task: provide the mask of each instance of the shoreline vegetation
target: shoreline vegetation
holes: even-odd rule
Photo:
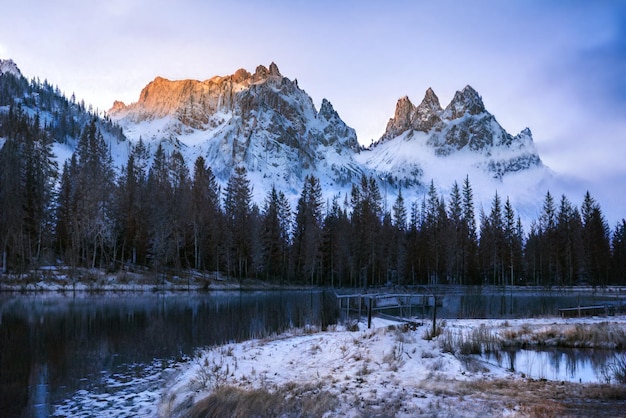
[[[202,272],[194,270],[186,270],[177,272],[157,273],[149,271],[128,271],[108,272],[102,269],[78,268],[73,268],[65,266],[50,266],[34,270],[21,274],[0,274],[0,292],[36,292],[40,291],[67,292],[79,291],[96,292],[123,291],[137,292],[170,291],[269,290],[304,290],[312,288],[311,286],[282,283],[278,281],[267,281],[251,278],[240,279],[229,277],[219,272]]]
[[[481,416],[621,416],[626,395],[626,380],[620,380],[626,371],[626,356],[620,351],[619,360],[605,370],[603,383],[579,383],[532,378],[470,355],[464,349],[465,340],[471,339],[484,348],[496,341],[503,346],[510,342],[517,344],[520,336],[539,345],[550,345],[551,334],[576,335],[582,342],[573,346],[607,348],[603,341],[609,333],[620,341],[612,347],[624,349],[626,341],[626,317],[564,319],[555,317],[511,320],[445,320],[439,324],[442,332],[435,337],[429,336],[430,323],[409,326],[375,318],[373,328],[369,329],[361,322],[354,332],[341,324],[323,332],[315,328],[295,329],[273,337],[201,349],[186,363],[182,363],[166,384],[158,408],[158,417],[193,417],[222,416],[227,410],[229,416],[252,416],[262,411],[269,416],[399,416],[444,416],[467,417]],[[463,336],[451,342],[450,335]]]
[[[410,292],[411,286],[388,285],[384,286],[372,286],[365,288],[317,286],[309,284],[298,284],[276,280],[265,280],[258,278],[240,278],[230,277],[220,272],[209,272],[190,269],[157,273],[153,271],[136,271],[120,270],[112,273],[104,269],[61,266],[44,266],[24,273],[0,274],[0,292],[57,292],[61,293],[77,291],[96,292],[114,292],[118,291],[141,292],[166,291],[182,291],[295,290],[336,289],[339,293],[344,289],[358,289],[363,293],[371,293],[391,288],[395,292]],[[556,294],[579,293],[589,295],[626,295],[626,286],[609,285],[605,286],[576,285],[572,286],[555,285],[545,286],[523,285],[519,286],[511,285],[496,286],[489,284],[482,285],[438,285],[441,294],[454,293],[463,292],[463,289],[480,289],[497,294],[504,292],[522,292],[526,293],[550,291]]]

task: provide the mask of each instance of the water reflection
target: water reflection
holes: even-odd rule
[[[49,416],[52,412],[52,406],[64,400],[69,394],[86,387],[103,376],[121,372],[137,364],[151,364],[156,359],[181,358],[186,355],[191,355],[195,348],[258,337],[307,324],[328,324],[334,321],[332,310],[334,302],[321,292],[286,292],[219,292],[208,294],[105,294],[98,295],[78,294],[65,296],[56,294],[30,295],[0,295],[0,410],[3,416]],[[324,304],[328,308],[326,313],[322,315]]]
[[[465,288],[453,289],[442,288],[442,306],[438,313],[441,318],[519,318],[557,315],[559,309],[583,305],[607,305],[621,306],[626,302],[621,294],[611,295],[587,292],[529,291],[512,288],[495,289],[476,286],[470,286]]]
[[[482,355],[482,359],[512,371],[522,373],[530,378],[587,383],[593,383],[606,382],[608,377],[605,366],[616,359],[616,351],[596,349],[579,349],[557,348],[546,350],[529,350],[525,349],[515,350],[504,350],[497,352],[493,352]]]

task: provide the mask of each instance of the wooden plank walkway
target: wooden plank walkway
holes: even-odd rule
[[[593,316],[597,316],[599,315],[604,316],[608,315],[610,316],[614,316],[616,312],[615,306],[611,305],[596,305],[592,306],[582,306],[569,308],[565,308],[559,309],[560,316],[565,318],[570,317]]]
[[[426,309],[433,306],[435,300],[434,296],[423,293],[395,293],[383,294],[366,293],[362,294],[358,294],[336,295],[340,312],[345,312],[347,317],[351,313],[356,313],[360,318],[367,314],[368,320],[368,328],[371,324],[371,316],[375,315],[403,322],[411,322],[410,318],[419,313],[423,314]],[[396,310],[399,315],[392,315],[384,311]]]

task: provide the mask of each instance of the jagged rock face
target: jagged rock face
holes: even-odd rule
[[[346,182],[361,171],[351,157],[360,151],[355,131],[344,123],[328,101],[324,100],[318,113],[309,95],[298,87],[297,82],[282,76],[276,64],[272,63],[269,67],[258,66],[253,75],[241,68],[232,75],[201,81],[192,80],[172,81],[158,77],[142,90],[138,102],[127,106],[116,101],[109,114],[131,133],[143,135],[144,139],[170,142],[180,144],[195,142],[195,149],[192,154],[203,154],[218,176],[226,179],[236,165],[245,165],[249,171],[255,171],[272,181],[287,182],[295,187],[307,173],[327,165],[332,182]],[[345,160],[345,164],[336,163],[338,155]],[[203,140],[190,139],[201,136]]]
[[[541,161],[533,144],[532,135],[528,129],[515,136],[510,135],[499,124],[493,115],[487,112],[480,96],[471,86],[466,86],[463,90],[457,91],[453,99],[446,108],[442,109],[435,93],[429,88],[419,106],[414,108],[406,96],[398,101],[394,118],[390,119],[385,133],[372,149],[385,142],[397,140],[422,140],[437,157],[444,157],[461,152],[465,152],[475,156],[473,165],[483,168],[496,178],[501,178],[508,173],[541,166]],[[412,135],[416,131],[425,135]],[[420,164],[413,163],[416,167]]]
[[[444,111],[442,116],[444,119],[451,120],[457,119],[466,115],[478,115],[486,111],[482,99],[476,91],[469,85],[462,90],[456,92],[453,99]]]
[[[382,137],[381,141],[392,139],[400,135],[407,130],[412,130],[424,132],[428,132],[441,122],[441,115],[443,110],[440,105],[439,100],[432,89],[430,87],[426,92],[425,97],[416,108],[407,96],[405,96],[398,100],[394,117],[389,120],[385,133]]]
[[[397,136],[406,131],[413,128],[411,122],[413,116],[415,111],[415,107],[408,97],[407,95],[398,100],[393,118],[388,121],[385,133],[381,139],[381,141],[397,137]]]
[[[437,125],[441,122],[441,116],[442,109],[440,105],[439,100],[432,89],[430,87],[426,92],[425,97],[415,110],[410,122],[413,128],[418,131],[427,132]]]

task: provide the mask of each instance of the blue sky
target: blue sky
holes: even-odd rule
[[[355,128],[363,145],[381,136],[400,96],[408,95],[415,104],[420,102],[427,87],[432,87],[445,107],[456,91],[470,83],[482,96],[487,108],[512,135],[529,126],[543,161],[557,172],[601,184],[610,181],[617,192],[626,195],[626,19],[626,1],[534,1],[530,0],[424,1],[290,1],[116,0],[88,2],[75,0],[40,1],[26,0],[4,4],[0,16],[0,57],[14,59],[26,76],[44,78],[100,109],[108,109],[116,98],[129,103],[138,99],[141,88],[158,75],[173,79],[188,78],[205,79],[276,62],[284,76],[297,80],[318,105],[326,97],[349,125]]]

